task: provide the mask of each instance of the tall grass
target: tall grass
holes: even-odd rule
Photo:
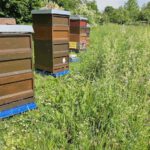
[[[0,122],[0,148],[6,150],[37,150],[60,149],[79,149],[83,150],[118,149],[145,150],[150,148],[149,142],[150,122],[149,118],[150,112],[150,40],[150,26],[140,26],[136,27],[112,25],[107,25],[92,29],[91,40],[91,45],[86,53],[81,53],[80,56],[81,62],[70,66],[71,74],[61,78],[56,79],[48,76],[44,77],[38,74],[35,75],[36,97],[38,109]]]

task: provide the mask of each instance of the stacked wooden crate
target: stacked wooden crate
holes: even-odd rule
[[[31,26],[17,25],[0,25],[0,119],[8,117],[17,114],[36,108],[36,106],[34,102],[34,86],[33,81],[32,62],[32,38],[31,34],[33,33],[33,29]]]
[[[13,18],[0,18],[0,25],[15,25],[16,24],[16,20]]]
[[[78,52],[81,50],[85,50],[87,45],[87,31],[86,33],[87,21],[88,21],[87,18],[85,18],[77,15],[75,16],[71,16],[70,19],[70,41],[69,46],[70,50],[72,50]]]
[[[45,10],[34,10],[32,11],[33,19],[33,25],[35,33],[34,36],[35,59],[35,68],[41,70],[49,72],[54,76],[60,76],[69,73],[69,38],[70,30],[69,25],[70,27],[70,21],[69,16],[70,18],[70,12],[61,10],[49,9]]]

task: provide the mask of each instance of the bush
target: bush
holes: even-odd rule
[[[16,18],[17,22],[18,23],[27,22],[25,23],[31,22],[32,18],[31,15],[31,11],[36,8],[38,7],[38,8],[42,6],[41,0],[22,0],[24,1],[20,0],[2,0],[4,1],[0,1],[0,16],[3,17],[11,17]]]
[[[91,9],[89,10],[88,6],[84,4],[80,4],[74,11],[73,13],[75,14],[79,14],[84,16],[87,17],[90,23],[91,24],[95,26],[96,25],[99,23],[100,23],[100,21],[102,18],[100,13],[95,10]]]

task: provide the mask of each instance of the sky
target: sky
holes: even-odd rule
[[[102,12],[104,10],[106,6],[114,6],[112,7],[117,8],[125,3],[127,0],[96,0],[98,7]],[[150,2],[150,0],[138,0],[138,4],[141,6],[145,3]]]

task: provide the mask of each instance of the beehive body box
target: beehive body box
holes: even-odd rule
[[[87,22],[87,18],[86,18],[79,16],[71,16],[70,21],[70,46],[69,46],[72,51],[72,49],[77,50],[81,50],[86,49],[87,39],[87,32],[86,34],[87,28],[86,30]]]
[[[34,32],[33,31],[31,27],[19,26],[11,26],[5,25],[7,26],[0,26],[0,111],[6,110],[14,107],[33,102],[34,100],[34,94],[32,66],[32,51],[31,32]],[[29,33],[26,32],[29,31]]]
[[[4,24],[9,25],[15,25],[16,24],[16,20],[13,18],[0,18],[0,25],[6,25]]]
[[[41,10],[37,11],[32,11],[33,17],[33,25],[35,33],[34,35],[35,55],[35,68],[43,70],[48,71],[52,73],[60,72],[64,70],[68,70],[69,68],[69,23],[70,23],[69,19],[69,15],[70,13],[66,11],[54,10]]]

